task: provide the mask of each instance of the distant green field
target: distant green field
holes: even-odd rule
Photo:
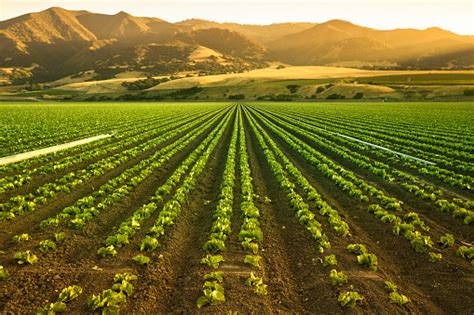
[[[406,74],[402,75],[391,75],[383,76],[365,77],[357,78],[357,81],[361,83],[373,84],[392,85],[390,84],[397,85],[401,84],[406,85],[474,85],[474,74],[468,74],[437,73],[433,74],[416,74],[410,75]]]

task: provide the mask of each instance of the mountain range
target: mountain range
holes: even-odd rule
[[[54,7],[44,11],[27,14],[0,22],[0,67],[26,67],[35,64],[45,72],[57,77],[90,69],[102,71],[113,69],[137,69],[158,73],[188,70],[197,70],[205,72],[224,72],[241,71],[265,66],[267,62],[279,62],[294,65],[340,65],[357,67],[412,68],[439,69],[444,68],[457,69],[474,68],[474,36],[464,36],[434,27],[423,30],[409,29],[380,30],[359,26],[346,21],[334,20],[323,23],[282,23],[267,25],[251,25],[232,23],[223,23],[194,19],[171,23],[158,18],[136,17],[124,12],[113,15],[100,14],[87,11],[74,11]]]

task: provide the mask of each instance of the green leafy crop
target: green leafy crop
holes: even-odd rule
[[[395,291],[394,291],[389,294],[390,303],[397,304],[397,305],[402,306],[411,301],[410,300],[407,296],[406,296]]]
[[[448,233],[444,234],[446,235],[441,236],[438,242],[440,244],[444,247],[451,247],[454,245],[455,241],[455,239],[453,235]]]
[[[97,254],[103,257],[110,256],[116,256],[118,252],[117,251],[113,245],[109,245],[111,246],[103,247],[99,248],[99,249],[97,252]]]
[[[364,265],[375,271],[377,270],[378,261],[377,260],[377,256],[373,254],[365,253],[357,256],[357,260],[359,264]]]
[[[8,278],[10,275],[8,271],[2,266],[0,264],[0,280],[4,280]]]
[[[140,245],[140,251],[151,251],[159,247],[160,245],[157,239],[153,237],[147,235],[142,241]]]
[[[365,298],[356,291],[344,291],[339,294],[338,301],[341,306],[346,307],[353,308],[358,304],[356,303],[361,301]]]
[[[54,241],[48,240],[41,240],[39,244],[39,250],[44,253],[49,251],[50,250],[55,250],[56,248],[56,244]]]
[[[209,254],[205,256],[205,257],[201,259],[201,263],[204,264],[208,265],[208,266],[213,268],[216,269],[219,267],[220,262],[223,262],[224,260],[223,256],[221,255],[211,255]]]
[[[56,243],[60,243],[64,241],[65,237],[65,233],[61,232],[59,232],[54,234],[54,239]]]
[[[442,260],[443,258],[443,257],[441,253],[430,252],[428,253],[430,258],[428,259],[432,262],[437,262]]]
[[[13,241],[15,243],[19,243],[30,240],[30,235],[26,233],[24,233],[22,234],[13,236],[12,242]]]
[[[80,286],[74,285],[75,286],[70,286],[62,290],[60,294],[59,295],[58,301],[64,302],[68,302],[75,299],[81,294],[82,294],[83,290]]]
[[[131,296],[134,288],[131,282],[137,280],[137,276],[127,273],[121,274],[116,274],[114,278],[114,283],[111,289],[104,290],[104,291],[97,295],[93,295],[89,298],[88,303],[89,306],[92,311],[101,310],[103,314],[119,314],[120,305],[126,302],[127,297]]]
[[[257,255],[246,255],[244,259],[244,263],[250,264],[251,265],[255,267],[260,269],[261,268],[260,264],[261,256]]]
[[[347,247],[347,249],[348,251],[357,255],[363,254],[368,252],[367,251],[366,247],[362,244],[349,244]]]
[[[217,282],[219,281],[206,281],[203,286],[203,293],[204,295],[198,298],[197,303],[197,307],[200,308],[207,305],[212,305],[219,304],[225,301],[224,288]]]
[[[14,259],[18,261],[16,262],[20,265],[26,264],[33,264],[37,262],[38,261],[38,257],[32,253],[30,252],[32,251],[28,250],[23,252],[18,252],[14,255]]]
[[[325,256],[322,262],[322,263],[324,267],[333,266],[337,265],[337,260],[335,255],[333,254]]]
[[[53,315],[57,313],[63,313],[67,312],[67,307],[65,303],[60,301],[56,302],[47,304],[46,306],[42,307],[37,310],[37,315]]]
[[[332,285],[341,285],[345,283],[347,283],[348,280],[346,275],[341,271],[342,272],[338,272],[336,269],[332,269],[330,272],[329,276],[331,280]]]
[[[266,295],[267,293],[267,285],[263,283],[263,279],[260,277],[255,276],[253,272],[251,272],[250,276],[246,280],[245,284],[250,287],[254,287],[255,289],[255,293],[258,295]]]
[[[141,265],[145,265],[149,263],[150,262],[150,258],[144,255],[137,255],[133,257],[132,260],[140,264]]]

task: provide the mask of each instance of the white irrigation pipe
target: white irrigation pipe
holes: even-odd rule
[[[24,160],[38,156],[47,154],[66,149],[88,143],[113,136],[110,134],[103,134],[96,136],[87,138],[63,144],[41,149],[37,150],[0,158],[0,165],[4,165]]]
[[[382,150],[402,156],[411,159],[430,165],[436,165],[436,163],[419,158],[400,152],[392,150],[388,148],[378,145],[367,142],[353,137],[349,136],[336,132],[330,131],[326,129],[314,126],[300,121],[302,123],[312,128],[315,128],[326,132],[332,134],[357,142],[376,148]]]

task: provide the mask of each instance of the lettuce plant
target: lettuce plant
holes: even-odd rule
[[[219,271],[216,271],[212,272],[203,276],[204,280],[209,281],[218,281],[219,283],[223,282],[223,272]]]
[[[49,251],[50,250],[55,250],[56,248],[56,244],[54,241],[48,240],[41,240],[39,244],[39,250],[44,253]]]
[[[429,252],[429,258],[430,256],[429,260],[432,262],[437,262],[442,260],[443,258],[443,257],[441,253]]]
[[[110,256],[116,256],[118,252],[117,251],[113,245],[109,245],[111,246],[103,247],[99,248],[99,249],[97,252],[97,254],[103,257]]]
[[[13,236],[12,241],[15,243],[19,243],[30,240],[30,235],[28,233],[24,233],[22,234]]]
[[[332,269],[330,272],[329,276],[331,280],[332,285],[341,285],[345,283],[347,283],[348,280],[346,275],[341,271],[342,272],[338,272],[336,269]]]
[[[72,286],[70,286],[62,290],[60,294],[59,293],[58,301],[64,302],[68,302],[77,298],[81,293],[82,295],[83,290],[80,286],[74,285]]]
[[[368,252],[366,248],[363,244],[349,244],[347,247],[347,249],[348,251],[357,255],[360,255]]]
[[[322,262],[323,266],[325,267],[329,266],[333,266],[337,265],[337,260],[335,255],[333,254],[325,256]]]
[[[250,287],[254,287],[257,295],[266,295],[267,293],[267,284],[266,286],[263,282],[263,279],[260,277],[255,276],[253,272],[251,272],[250,276],[246,280],[245,284]]]
[[[141,265],[145,265],[149,263],[150,262],[150,258],[144,255],[137,255],[133,257],[132,260],[140,264]]]
[[[394,291],[389,294],[390,303],[397,304],[397,305],[402,306],[411,301],[410,300],[407,296],[406,296],[395,291]]]
[[[447,247],[451,247],[454,245],[455,241],[455,239],[453,235],[448,233],[444,234],[446,235],[441,236],[438,242],[440,244],[445,248]]]
[[[137,281],[137,276],[127,273],[117,274],[114,277],[114,283],[112,289],[108,289],[104,291],[97,295],[92,295],[88,301],[88,305],[92,311],[101,310],[103,314],[119,314],[120,304],[126,303],[126,299],[132,294],[134,288],[130,281]]]
[[[140,245],[140,251],[151,251],[159,247],[160,245],[157,239],[153,237],[147,235],[142,241]]]
[[[338,301],[341,306],[345,307],[354,308],[358,302],[362,301],[365,298],[356,291],[344,291],[339,294]]]
[[[205,256],[205,257],[201,259],[201,263],[204,264],[208,265],[208,266],[213,268],[216,269],[219,267],[220,262],[223,262],[224,260],[223,256],[221,255],[211,255],[209,254]]]
[[[216,238],[212,238],[210,239],[204,243],[203,248],[205,250],[211,253],[215,254],[219,252],[219,251],[223,251],[225,249],[225,245],[224,241]]]
[[[10,275],[8,271],[2,266],[0,264],[0,280],[4,280],[8,278]]]
[[[260,264],[261,256],[257,255],[246,255],[244,259],[244,263],[250,264],[251,265],[255,267],[260,269],[261,268]]]
[[[357,260],[359,264],[364,265],[375,271],[377,270],[378,261],[377,260],[377,256],[374,254],[369,253],[365,253],[357,256]]]
[[[56,302],[47,304],[46,306],[42,307],[37,310],[37,315],[53,315],[57,313],[63,313],[67,312],[67,307],[65,303],[60,301]]]
[[[393,282],[389,281],[385,281],[386,288],[390,291],[393,292],[398,290],[398,288]]]
[[[64,241],[65,237],[65,233],[61,232],[57,233],[54,234],[54,239],[56,243],[60,243]]]
[[[219,281],[206,281],[203,286],[203,293],[204,295],[198,298],[197,303],[197,307],[200,308],[207,305],[213,305],[221,303],[225,301],[224,288],[217,282]]]
[[[38,261],[38,257],[36,255],[32,254],[30,250],[29,250],[22,252],[18,252],[14,255],[14,259],[18,261],[16,262],[20,265],[22,265],[26,263],[31,264],[33,264],[37,262]]]
[[[474,247],[460,246],[456,252],[456,255],[465,259],[471,262],[472,265],[474,265]]]

